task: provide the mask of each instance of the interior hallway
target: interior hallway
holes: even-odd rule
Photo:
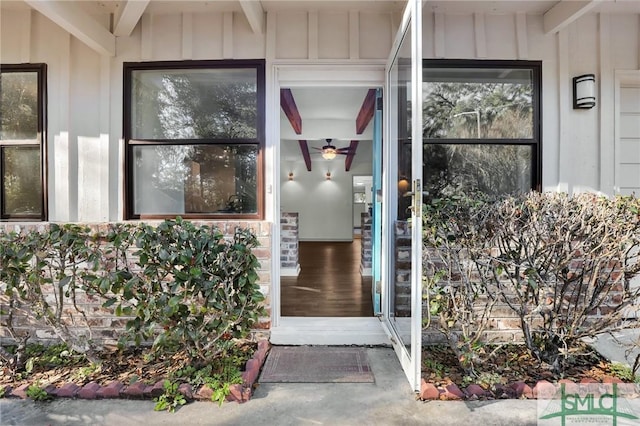
[[[361,239],[354,239],[354,242],[299,242],[299,260],[301,271],[298,277],[281,277],[281,316],[330,317],[369,317],[373,315],[371,277],[362,277],[360,273],[361,245]]]

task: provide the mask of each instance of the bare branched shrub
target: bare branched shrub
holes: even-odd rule
[[[640,222],[637,199],[621,197],[614,199],[592,194],[569,195],[554,193],[531,193],[522,197],[507,199],[493,207],[485,225],[496,248],[492,255],[479,260],[482,267],[492,271],[493,279],[501,297],[519,316],[526,345],[540,360],[550,364],[553,371],[561,372],[563,362],[581,338],[629,325],[623,321],[636,301],[638,290],[629,287],[629,279],[637,273],[639,265],[638,256]]]
[[[425,231],[425,253],[436,253],[445,268],[436,268],[433,254],[425,256],[425,271],[432,281],[440,272],[439,291],[447,294],[447,303],[439,318],[458,325],[464,335],[476,336],[486,325],[486,316],[497,299],[508,306],[519,318],[525,344],[535,356],[557,373],[562,371],[564,362],[578,346],[580,339],[635,324],[625,320],[635,309],[639,289],[630,287],[629,281],[640,269],[638,253],[640,232],[639,202],[635,198],[621,197],[613,199],[592,194],[582,194],[571,197],[565,194],[534,192],[493,203],[475,198],[475,204],[463,196],[446,199],[445,215],[427,210],[424,223],[429,223],[429,216],[438,218],[437,228]],[[466,324],[474,329],[466,332],[460,324]],[[429,235],[440,235],[438,240]],[[431,305],[434,292],[430,291]]]
[[[482,230],[477,226],[484,223],[487,215],[486,200],[461,194],[455,194],[446,199],[434,199],[424,207],[423,247],[423,264],[424,268],[423,297],[427,303],[427,314],[424,327],[433,327],[443,333],[449,346],[456,356],[460,365],[468,375],[475,376],[475,366],[484,362],[481,349],[483,334],[489,323],[493,307],[497,301],[495,294],[489,290],[490,276],[481,276],[487,272],[480,269],[477,260],[483,256],[487,249]]]

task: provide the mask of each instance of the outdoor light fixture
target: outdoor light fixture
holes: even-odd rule
[[[335,158],[337,154],[336,150],[331,148],[325,148],[323,151],[322,156],[324,159],[331,160]]]
[[[291,181],[293,180],[293,172],[289,172],[288,176],[288,180]]]
[[[595,98],[595,74],[585,74],[573,78],[573,109],[591,109],[596,105]]]

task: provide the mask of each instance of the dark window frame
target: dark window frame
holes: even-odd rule
[[[524,145],[532,147],[531,171],[531,189],[538,191],[542,191],[542,81],[542,61],[508,60],[478,60],[456,59],[423,59],[423,70],[427,68],[464,68],[468,69],[491,68],[503,68],[532,70],[532,104],[533,134],[531,139],[500,139],[478,138],[452,139],[442,138],[424,139],[423,143],[434,144],[483,145]]]
[[[264,158],[265,138],[265,60],[241,59],[243,60],[206,60],[131,62],[124,62],[123,67],[123,89],[124,93],[123,102],[123,135],[125,155],[124,162],[124,216],[126,220],[171,218],[177,215],[172,213],[162,214],[134,214],[134,171],[132,166],[133,148],[137,146],[170,145],[211,145],[240,144],[254,145],[258,147],[256,170],[257,213],[232,213],[228,214],[214,213],[184,213],[179,215],[186,219],[226,220],[230,219],[249,220],[264,220],[265,200]],[[132,139],[132,72],[143,70],[193,70],[195,69],[256,69],[257,99],[257,109],[256,113],[257,121],[256,138],[242,139]]]
[[[14,147],[18,146],[31,147],[39,147],[40,161],[40,183],[42,190],[40,214],[36,215],[18,214],[13,215],[4,213],[5,209],[4,178],[4,172],[0,169],[0,221],[46,221],[48,217],[47,164],[47,63],[24,63],[22,64],[0,64],[0,73],[23,73],[35,72],[37,76],[37,107],[38,111],[37,128],[37,134],[36,139],[30,140],[0,140],[0,164],[4,164],[4,147]]]

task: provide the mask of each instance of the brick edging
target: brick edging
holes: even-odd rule
[[[422,379],[421,384],[421,389],[418,396],[420,400],[426,401],[431,400],[475,400],[484,399],[488,400],[495,399],[532,399],[545,398],[555,394],[556,388],[558,384],[565,384],[569,389],[573,386],[577,387],[581,385],[618,383],[635,386],[633,383],[626,383],[615,377],[608,376],[603,378],[602,382],[590,378],[586,378],[577,383],[567,379],[561,379],[555,384],[545,380],[540,380],[532,387],[523,381],[519,381],[503,385],[495,385],[493,390],[488,390],[479,385],[474,383],[469,385],[462,389],[454,383],[437,387],[433,384]]]
[[[44,389],[50,396],[58,398],[71,398],[92,400],[99,399],[151,399],[163,395],[165,378],[152,385],[148,385],[142,382],[137,382],[127,386],[119,381],[113,381],[105,385],[101,385],[94,381],[81,386],[74,383],[65,383],[58,387],[50,385]],[[259,340],[257,349],[252,358],[247,361],[245,370],[242,374],[243,383],[231,385],[229,394],[225,400],[229,401],[235,401],[239,403],[247,402],[251,397],[255,383],[270,348],[269,340]],[[188,401],[197,400],[211,400],[213,391],[205,385],[195,392],[190,384],[182,383],[179,387],[179,391]],[[25,383],[14,389],[10,388],[5,389],[5,397],[11,397],[27,399],[27,389],[34,383]]]

